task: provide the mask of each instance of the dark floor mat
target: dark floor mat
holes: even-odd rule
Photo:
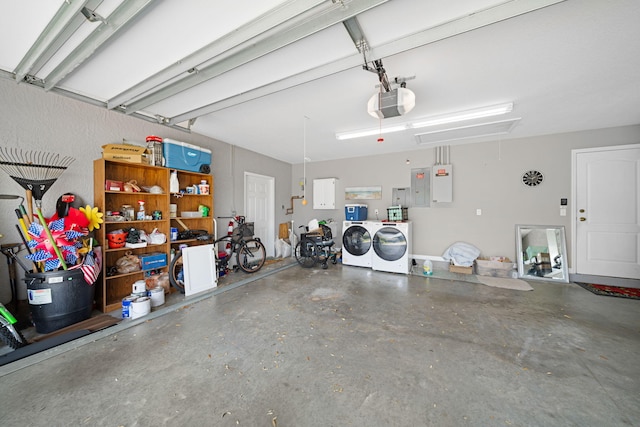
[[[595,284],[576,282],[575,283],[587,290],[597,295],[609,296],[625,298],[634,299],[640,300],[640,289],[636,288],[630,288]]]

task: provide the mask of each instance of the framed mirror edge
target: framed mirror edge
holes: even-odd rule
[[[516,252],[518,275],[519,279],[554,282],[570,283],[567,262],[567,252],[565,227],[557,225],[543,225],[517,224],[515,228],[516,242]],[[552,276],[543,273],[537,274],[527,274],[532,268],[527,266],[527,271],[525,271],[525,262],[523,246],[523,238],[525,230],[554,230],[558,235],[559,254],[555,258],[560,257],[560,267],[556,273]]]

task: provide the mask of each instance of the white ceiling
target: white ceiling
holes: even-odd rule
[[[302,163],[304,151],[311,162],[419,149],[430,145],[417,145],[415,134],[439,129],[423,129],[384,135],[384,143],[377,143],[377,135],[339,142],[335,132],[365,129],[513,101],[513,112],[490,121],[521,118],[505,138],[516,138],[640,123],[640,2],[636,0],[455,0],[236,0],[232,2],[213,2],[206,0],[109,0],[30,1],[28,10],[19,2],[7,2],[0,17],[0,76],[73,97],[125,114],[180,127],[291,163]],[[404,116],[377,120],[367,113],[367,100],[378,91],[378,75],[363,69],[366,60],[370,67],[373,60],[382,59],[388,78],[403,77],[416,96],[416,107]],[[355,16],[363,32],[367,47],[356,46],[342,22]],[[428,139],[435,145],[476,142],[497,138],[493,135],[443,143],[434,137]],[[98,15],[92,23],[79,11],[84,7]],[[440,127],[472,125],[478,121]]]

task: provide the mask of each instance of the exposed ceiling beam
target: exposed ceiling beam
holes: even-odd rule
[[[33,74],[55,53],[60,45],[60,40],[63,42],[69,37],[64,36],[70,27],[74,27],[73,30],[81,25],[84,20],[82,16],[79,12],[85,5],[87,1],[74,0],[76,1],[63,2],[57,12],[20,62],[15,70],[15,77],[16,81],[21,82],[27,74]]]
[[[52,89],[74,69],[92,55],[96,50],[119,30],[146,8],[158,0],[128,0],[121,3],[109,16],[105,22],[100,22],[91,34],[65,58],[54,69],[51,73],[44,78],[44,89],[48,91]]]
[[[323,3],[327,0],[289,0],[232,32],[200,49],[114,97],[107,102],[108,108],[112,109],[131,102],[158,87],[194,69],[209,60],[256,37],[281,24]]]
[[[362,63],[362,56],[359,54],[354,54],[336,61],[313,68],[273,82],[242,93],[201,107],[170,118],[169,123],[180,123],[189,119],[202,116],[249,101],[278,92],[341,72],[354,67],[361,67]]]
[[[562,2],[567,0],[529,0],[525,1],[514,0],[464,16],[373,48],[369,46],[369,55],[371,60],[384,58],[464,33]],[[271,83],[181,114],[171,118],[168,123],[178,123],[208,114],[303,84],[362,65],[362,55],[354,54],[343,58]]]
[[[343,22],[345,28],[349,34],[354,44],[360,53],[362,53],[367,50],[368,43],[361,27],[356,16],[348,19]]]
[[[286,27],[281,33],[271,34],[260,41],[250,40],[216,58],[212,64],[199,69],[180,80],[165,86],[155,92],[140,99],[126,106],[126,111],[131,113],[142,110],[146,107],[172,96],[231,70],[320,31],[388,1],[390,0],[352,0],[347,7],[342,7],[342,3],[332,5],[329,9],[323,7],[317,12],[312,10],[313,16],[301,15],[301,21],[289,21],[281,24]]]

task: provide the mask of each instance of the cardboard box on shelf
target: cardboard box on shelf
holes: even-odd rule
[[[167,257],[165,253],[161,253],[153,253],[143,254],[139,256],[141,264],[142,270],[146,270],[155,269],[163,267],[167,265]]]
[[[124,191],[124,184],[122,181],[118,181],[107,179],[105,182],[105,190],[108,191]]]
[[[107,160],[135,163],[149,165],[150,163],[150,156],[146,148],[135,145],[123,144],[118,143],[116,144],[107,144],[102,146],[103,150],[103,158]]]

